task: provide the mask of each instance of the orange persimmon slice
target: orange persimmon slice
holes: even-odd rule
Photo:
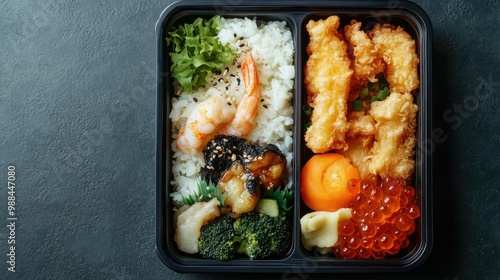
[[[360,193],[360,187],[359,172],[351,163],[349,159],[340,154],[332,153],[327,153],[323,154],[316,154],[303,166],[301,173],[301,195],[302,199],[307,206],[313,210],[318,211],[336,211],[341,208],[349,208],[351,201]]]

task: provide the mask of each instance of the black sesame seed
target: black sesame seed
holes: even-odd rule
[[[238,63],[237,68],[241,68],[241,65],[239,64]]]
[[[243,37],[239,37],[239,40],[243,40],[245,38]]]
[[[233,74],[230,74],[231,77],[235,77],[237,75]]]
[[[263,102],[264,100],[265,99],[261,99],[260,102]]]
[[[240,44],[239,47],[241,47],[245,46],[245,44]]]
[[[233,34],[234,36],[235,39],[237,36],[237,34],[236,33]]]
[[[231,106],[232,105],[231,102],[227,102],[227,105]]]
[[[228,88],[226,85],[226,90],[227,92]]]
[[[262,106],[267,109],[268,109],[268,106],[265,104]]]
[[[237,78],[237,83],[239,87],[241,80],[240,78]]]
[[[195,96],[193,99],[194,102],[198,102],[198,100]]]
[[[215,82],[214,81],[213,86],[216,86],[217,84],[217,82]]]

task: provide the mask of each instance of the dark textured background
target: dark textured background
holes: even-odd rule
[[[109,1],[105,4],[87,1],[37,0],[2,0],[0,4],[0,279],[233,279],[236,275],[213,275],[178,274],[164,266],[155,253],[155,139],[156,83],[155,79],[156,47],[154,25],[161,12],[171,1]],[[433,24],[434,128],[442,129],[445,135],[433,143],[434,167],[435,228],[434,249],[427,262],[413,272],[403,274],[373,275],[337,275],[335,279],[500,279],[500,208],[499,167],[500,119],[498,115],[500,87],[500,5],[499,1],[428,0],[416,1],[429,15]],[[16,273],[7,272],[7,187],[7,168],[13,164],[17,171]],[[242,279],[320,279],[330,275],[297,275],[293,278],[276,275],[237,275]],[[457,112],[459,106],[466,108],[465,112]]]

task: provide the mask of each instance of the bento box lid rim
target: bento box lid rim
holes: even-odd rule
[[[417,4],[407,0],[394,1],[380,0],[355,0],[347,1],[343,0],[331,1],[326,0],[298,1],[294,0],[290,1],[282,0],[267,1],[263,0],[242,0],[236,1],[234,5],[225,0],[218,0],[214,1],[210,4],[203,3],[199,0],[180,0],[172,3],[165,8],[160,14],[160,16],[156,22],[155,27],[156,33],[160,32],[160,26],[168,15],[182,8],[193,8],[204,9],[218,5],[226,7],[281,7],[295,8],[306,7],[310,8],[331,7],[339,7],[346,8],[350,7],[355,8],[387,8],[389,12],[390,9],[399,6],[404,7],[418,15],[430,29],[431,22],[426,12]]]

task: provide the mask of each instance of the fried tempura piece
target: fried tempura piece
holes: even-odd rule
[[[382,25],[376,24],[372,30],[368,33],[376,47],[379,54],[380,54],[387,65],[385,72],[385,76],[390,85],[391,92],[410,93],[419,87],[418,66],[419,60],[416,51],[415,41],[411,37],[402,27],[397,27],[387,24]]]
[[[413,96],[409,93],[402,94],[393,92],[383,101],[372,102],[370,114],[377,123],[377,131],[375,135],[375,141],[371,151],[373,155],[369,168],[371,173],[379,175],[383,178],[388,176],[397,177],[401,177],[408,180],[411,176],[415,166],[415,162],[413,158],[416,141],[415,137],[417,105],[413,103]]]
[[[353,166],[357,168],[361,180],[367,180],[376,181],[377,177],[376,175],[370,172],[370,166],[372,155],[370,150],[371,146],[363,142],[368,142],[373,143],[373,136],[368,137],[359,137],[355,138],[347,137],[348,148],[344,151],[340,150],[338,152],[346,157],[351,160]]]
[[[345,37],[352,49],[353,61],[353,70],[354,70],[351,81],[351,91],[349,96],[349,100],[355,100],[359,95],[359,91],[362,87],[366,86],[369,80],[375,81],[375,75],[383,71],[385,67],[382,57],[378,53],[374,44],[365,32],[361,28],[361,22],[357,22],[356,20],[352,20],[350,24],[344,27],[344,31]]]
[[[350,61],[347,55],[347,46],[337,30],[340,22],[338,16],[331,16],[325,20],[310,20],[306,26],[310,37],[310,41],[306,49],[309,57],[305,67],[305,83],[308,95],[308,100],[313,110],[311,117],[311,125],[307,130],[305,134],[306,145],[315,153],[321,153],[336,149],[346,149],[345,134],[349,127],[346,117],[350,79],[353,72],[350,68]]]
[[[371,150],[374,140],[374,136],[377,130],[375,120],[369,115],[363,111],[353,111],[348,114],[348,121],[350,125],[347,135],[346,140],[348,147],[346,150],[338,150],[337,152],[343,155],[351,160],[354,166],[358,169],[361,180],[376,180],[376,175],[371,173],[370,172],[369,166],[371,162]]]
[[[351,111],[348,116],[348,121],[350,125],[347,134],[348,136],[353,137],[360,135],[368,136],[369,135],[374,135],[376,131],[376,127],[375,120],[371,116],[366,114],[362,111]]]

